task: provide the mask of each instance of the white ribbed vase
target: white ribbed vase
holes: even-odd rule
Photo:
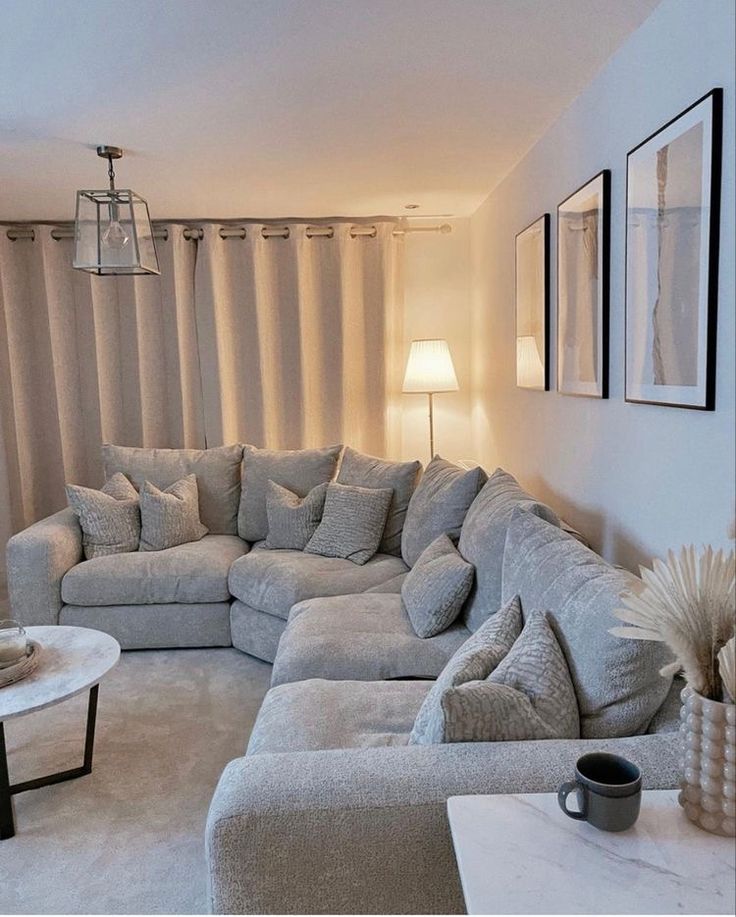
[[[682,745],[682,755],[680,761],[680,788],[679,801],[689,819],[703,829],[712,833],[732,837],[736,835],[736,706],[704,698],[688,686],[683,689],[680,732]]]

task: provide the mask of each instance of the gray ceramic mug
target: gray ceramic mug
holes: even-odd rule
[[[623,757],[603,752],[597,752],[584,755],[578,759],[575,770],[575,780],[563,784],[558,791],[558,802],[564,813],[573,819],[586,820],[598,829],[608,831],[624,831],[636,822],[640,811],[642,778],[638,767]],[[574,791],[577,793],[579,812],[568,809],[566,803],[568,795]]]

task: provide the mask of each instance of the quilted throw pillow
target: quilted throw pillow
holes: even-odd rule
[[[208,533],[208,528],[200,522],[198,492],[196,475],[190,474],[173,484],[164,491],[147,481],[143,484],[140,494],[141,528],[140,551],[156,551],[199,540]]]
[[[122,473],[115,473],[100,490],[70,484],[65,487],[68,504],[78,516],[82,533],[82,540],[85,558],[90,559],[120,553],[138,551],[141,527],[138,491]]]
[[[390,505],[393,497],[393,489],[373,489],[330,483],[327,489],[322,520],[305,548],[305,552],[330,557],[346,558],[359,565],[365,564],[377,551],[382,538]]]
[[[403,581],[401,592],[402,601],[417,637],[428,638],[437,635],[451,625],[460,612],[473,584],[474,568],[461,557],[448,535],[442,533],[422,553]]]
[[[328,484],[324,483],[312,488],[304,499],[288,489],[272,481],[267,482],[266,506],[268,523],[268,534],[263,547],[270,549],[286,549],[303,551],[316,530],[322,518]]]
[[[508,646],[509,639],[521,624],[520,600],[516,597],[459,648],[429,693],[419,713],[410,737],[410,744],[434,744],[447,742],[512,741],[580,737],[580,724],[576,697],[564,655],[544,614],[539,612],[531,614],[512,645]],[[475,639],[483,633],[483,646]]]

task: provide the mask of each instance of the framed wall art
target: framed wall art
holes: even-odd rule
[[[549,390],[549,240],[550,214],[544,214],[518,234],[515,239],[516,349],[517,387],[545,391]]]
[[[608,398],[608,330],[609,308],[610,220],[610,170],[604,170],[571,195],[557,207],[557,256],[558,260],[557,283],[557,363],[558,389],[562,394]]]
[[[627,401],[709,410],[715,408],[715,373],[722,122],[722,89],[714,89],[632,150],[627,157],[626,296],[626,369],[625,396]]]

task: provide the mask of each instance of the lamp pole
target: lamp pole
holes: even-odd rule
[[[430,441],[430,461],[434,456],[434,434],[433,411],[433,392],[428,392],[429,431]]]

